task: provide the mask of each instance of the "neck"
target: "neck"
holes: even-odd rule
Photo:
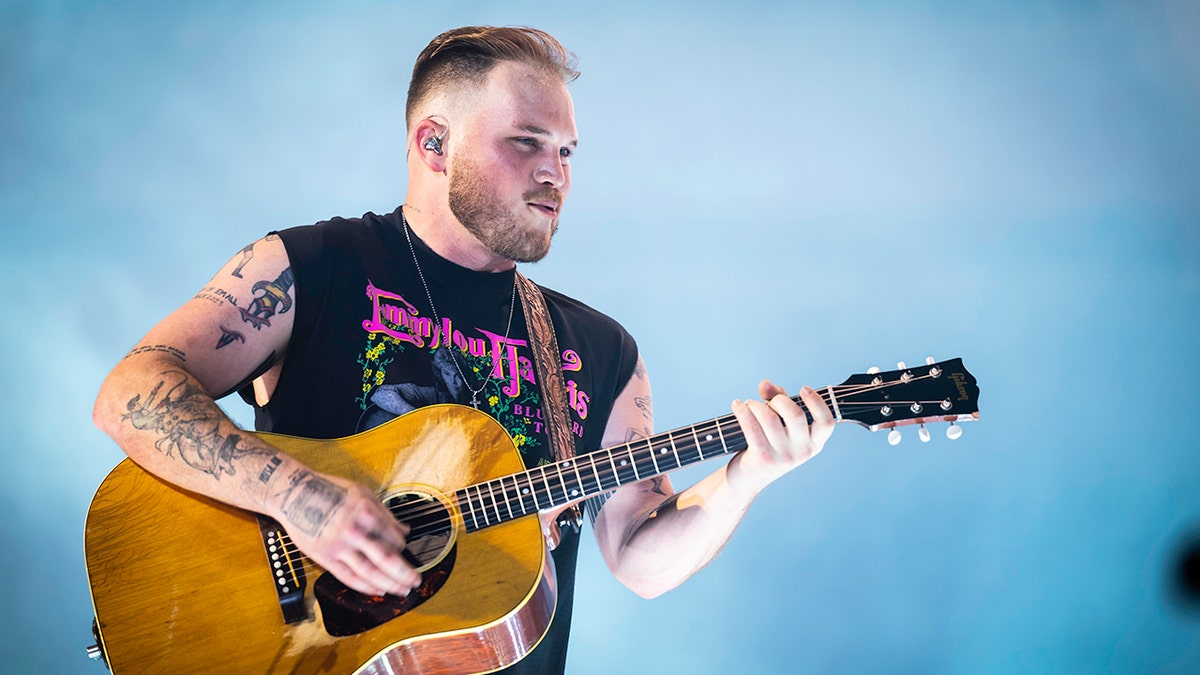
[[[412,200],[406,200],[402,207],[402,214],[409,227],[422,241],[441,257],[465,268],[475,271],[492,273],[513,270],[515,262],[495,254],[462,225],[447,209],[437,210],[414,205]]]

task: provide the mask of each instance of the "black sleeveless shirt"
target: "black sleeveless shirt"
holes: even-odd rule
[[[440,257],[411,232],[411,251],[398,210],[384,217],[369,213],[358,219],[337,219],[278,232],[289,256],[294,287],[294,327],[276,388],[266,406],[255,409],[258,430],[311,438],[336,438],[367,430],[421,406],[440,403],[470,404],[474,390],[480,407],[506,427],[529,469],[553,459],[541,416],[542,393],[536,380],[520,298],[513,301],[513,272],[487,273],[468,270]],[[632,337],[614,320],[569,297],[543,288],[562,355],[573,440],[578,454],[598,449],[615,399],[632,376],[638,353]],[[564,670],[572,606],[578,535],[567,532],[553,554],[558,578],[558,606],[548,634],[531,654],[503,673],[550,673]],[[436,308],[436,317],[413,259],[414,251]]]

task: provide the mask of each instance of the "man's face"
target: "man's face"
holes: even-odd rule
[[[571,184],[569,158],[577,144],[572,101],[562,80],[519,63],[503,62],[492,69],[484,87],[473,93],[461,126],[452,132],[450,161],[449,208],[462,225],[498,256],[520,262],[533,262],[546,256]]]

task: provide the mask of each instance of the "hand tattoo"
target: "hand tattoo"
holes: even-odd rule
[[[327,522],[336,512],[344,501],[347,491],[325,479],[307,470],[299,469],[288,478],[288,486],[279,493],[283,512],[298,529],[312,536],[318,536]]]

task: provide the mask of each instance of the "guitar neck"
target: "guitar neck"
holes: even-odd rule
[[[455,494],[468,530],[480,529],[526,515],[559,507],[694,464],[738,452],[746,448],[745,438],[733,414],[561,461],[458,490]]]
[[[477,530],[541,511],[553,509],[696,463],[745,450],[746,440],[733,414],[659,434],[460,489],[454,494],[468,530]],[[851,421],[873,430],[911,424],[966,421],[978,418],[978,387],[974,378],[964,367],[960,358],[935,363],[929,358],[924,366],[880,372],[876,369],[850,377],[840,385],[825,387],[819,393],[838,422]],[[791,399],[804,407],[798,396]],[[809,423],[813,419],[805,408]]]

